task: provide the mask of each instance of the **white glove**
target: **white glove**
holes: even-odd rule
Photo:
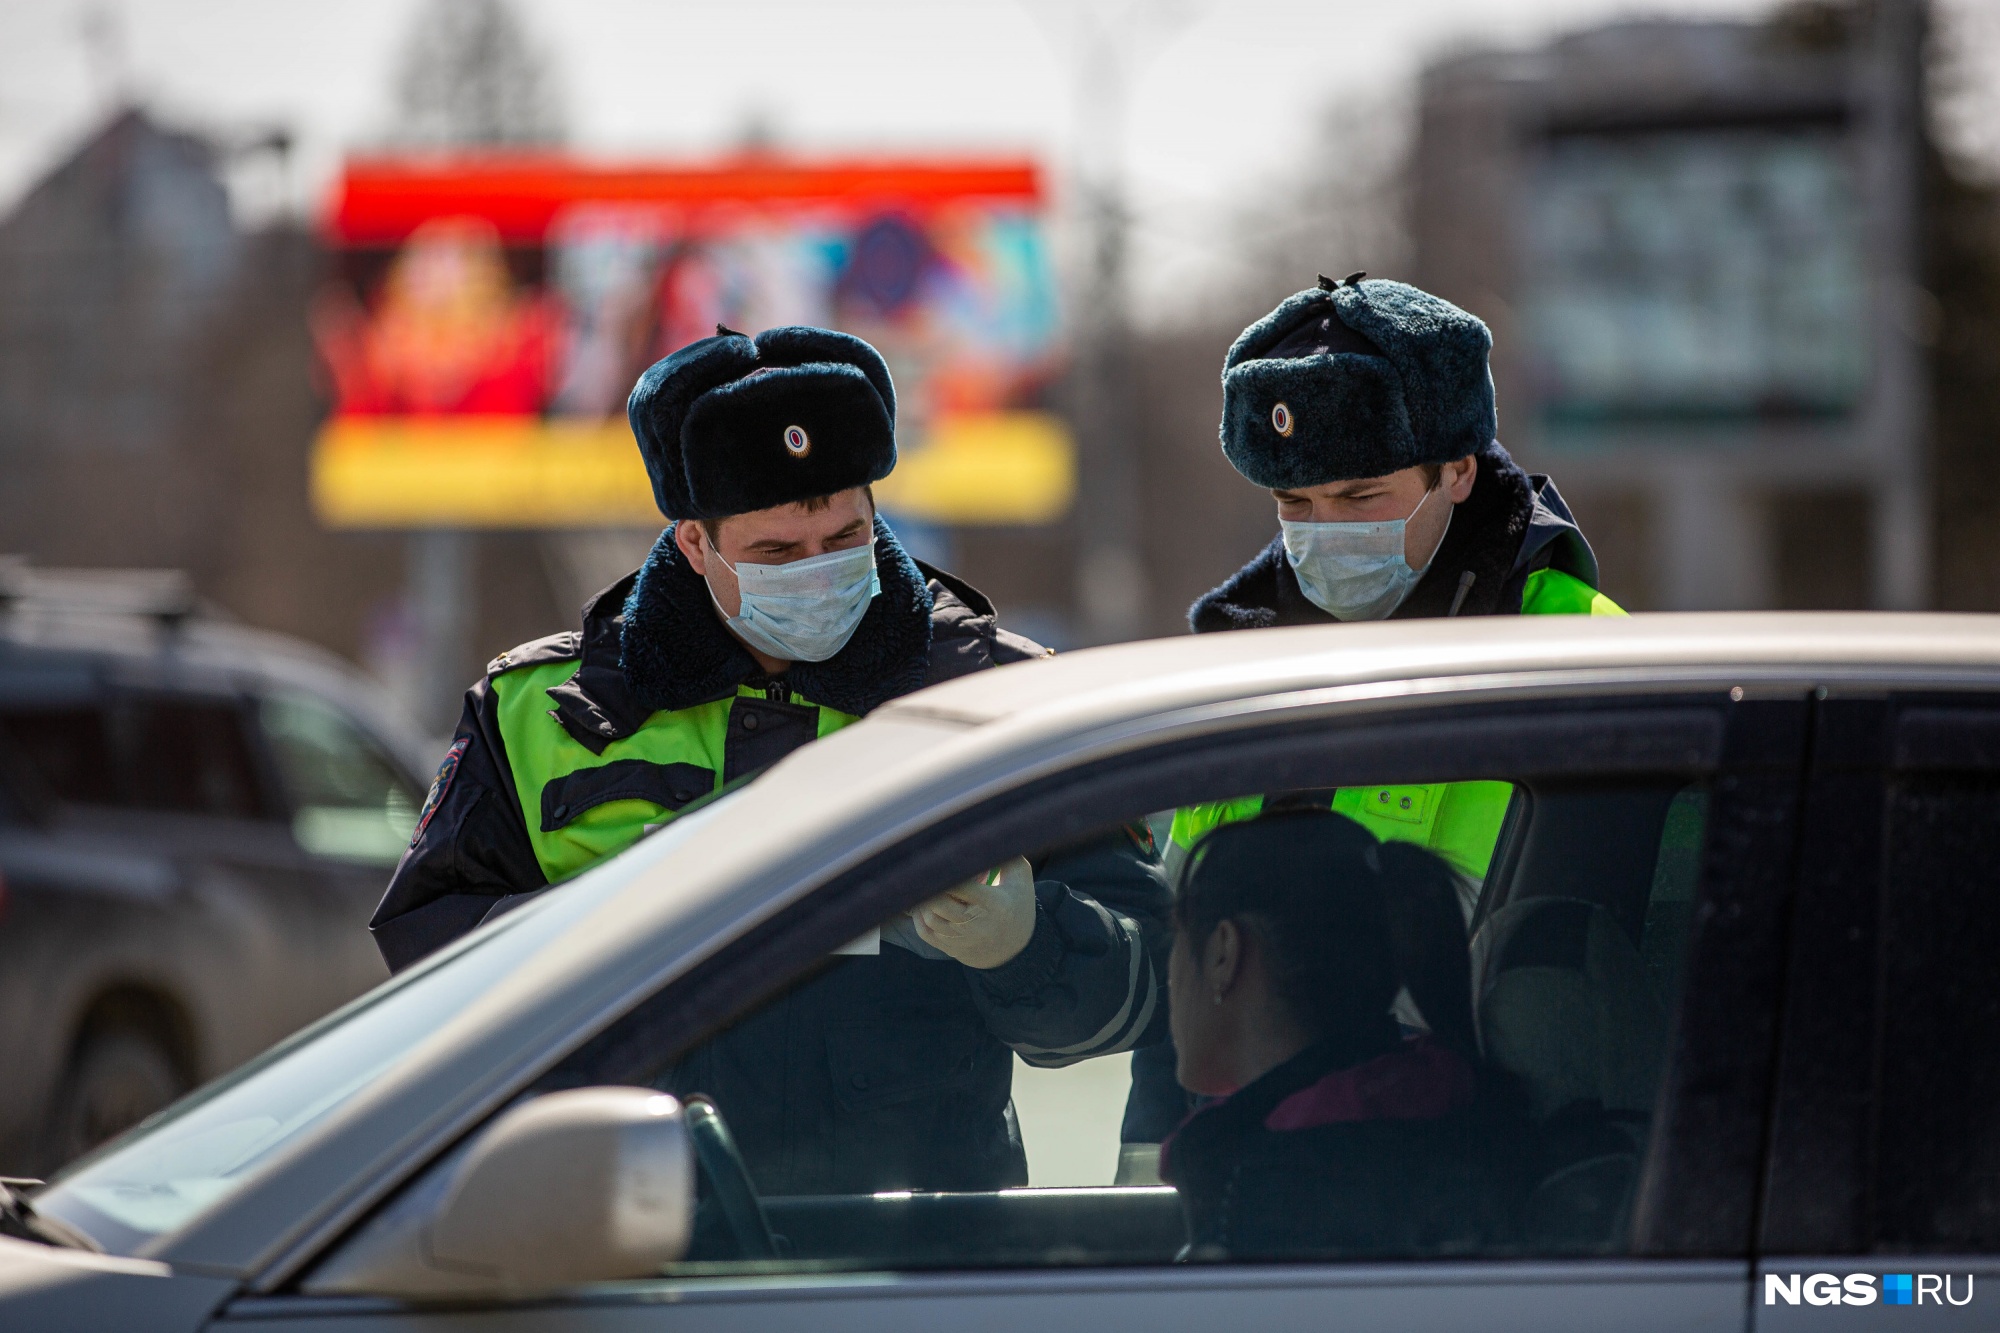
[[[912,908],[908,913],[921,939],[965,965],[982,970],[995,968],[1011,960],[1026,946],[1034,931],[1036,903],[1033,872],[1026,859],[1016,858]]]

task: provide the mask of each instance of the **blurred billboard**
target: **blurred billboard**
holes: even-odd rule
[[[1426,286],[1488,316],[1496,331],[1494,370],[1506,443],[1528,467],[1555,472],[1631,606],[1683,610],[1862,604],[1912,610],[1930,602],[1933,546],[1927,443],[1931,391],[1922,245],[1926,10],[1923,0],[1882,0],[1868,5],[1788,5],[1757,21],[1629,19],[1569,34],[1534,52],[1476,51],[1439,61],[1424,72],[1412,190],[1418,273]]]
[[[1529,264],[1536,276],[1526,300],[1536,394],[1553,430],[1579,429],[1587,443],[1596,424],[1623,417],[1668,420],[1838,416],[1858,407],[1869,384],[1869,294],[1859,162],[1850,135],[1817,127],[1784,126],[1553,136],[1527,192]]]
[[[749,331],[798,322],[845,329],[882,350],[896,378],[900,464],[876,494],[899,517],[947,525],[1052,523],[1066,512],[1074,494],[1074,452],[1067,428],[1045,408],[1048,389],[1061,368],[1055,286],[1044,238],[1042,188],[1034,165],[1017,161],[796,162],[761,156],[710,166],[613,168],[548,157],[353,161],[344,172],[324,223],[340,265],[313,308],[313,332],[335,405],[313,448],[314,510],[331,527],[643,527],[660,521],[623,412],[626,393],[644,366],[722,325]]]

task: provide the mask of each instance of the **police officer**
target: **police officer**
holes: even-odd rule
[[[1282,530],[1260,554],[1189,609],[1193,632],[1463,615],[1624,614],[1597,586],[1596,559],[1551,480],[1521,471],[1499,442],[1490,365],[1491,333],[1479,318],[1411,285],[1355,274],[1295,294],[1241,334],[1225,357],[1220,438],[1226,459],[1249,481],[1272,492]],[[1427,845],[1474,884],[1486,873],[1512,791],[1503,781],[1261,794],[1180,809],[1174,816],[1167,857],[1170,867],[1208,830],[1279,806],[1331,808],[1360,822],[1379,838]],[[1171,1047],[1138,1051],[1124,1135],[1127,1145],[1157,1143],[1188,1109],[1171,1079]],[[1127,1149],[1127,1160],[1142,1174],[1144,1153]]]
[[[500,654],[467,695],[463,718],[371,928],[389,966],[399,969],[530,895],[618,852],[695,801],[917,688],[990,666],[1040,658],[1048,651],[999,627],[987,599],[958,579],[914,561],[875,513],[870,486],[895,466],[894,389],[883,359],[865,341],[837,332],[792,326],[750,337],[721,328],[648,369],[632,392],[627,411],[668,527],[643,566],[590,601],[581,627]],[[1130,1048],[1155,1017],[1166,891],[1148,840],[1123,833],[997,868],[889,923],[875,953],[844,957],[681,1060],[664,1080],[673,1091],[707,1093],[727,1116],[759,1189],[769,1193],[992,1188],[1025,1182],[1025,1161],[1009,1099],[1013,1052],[1052,1065]]]

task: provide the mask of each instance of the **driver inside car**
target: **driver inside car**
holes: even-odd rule
[[[1508,1077],[1482,1066],[1474,1039],[1469,960],[1454,874],[1436,854],[1405,842],[1380,842],[1353,820],[1325,811],[1297,811],[1221,826],[1193,848],[1182,876],[1170,968],[1170,1019],[1180,1084],[1208,1100],[1163,1145],[1161,1175],[1179,1190],[1188,1229],[1187,1260],[1263,1259],[1476,1253],[1510,1239],[1525,1195],[1534,1156],[1524,1108]],[[1399,989],[1408,989],[1429,1030],[1408,1032],[1392,1012]]]
[[[871,486],[895,466],[895,391],[885,362],[867,342],[836,331],[790,326],[750,336],[721,328],[650,367],[634,387],[627,410],[661,510],[671,522],[643,566],[590,601],[581,627],[500,654],[468,693],[461,724],[371,927],[389,965],[399,970],[485,921],[621,851],[695,802],[913,690],[972,671],[1045,657],[1048,651],[999,627],[987,599],[954,576],[915,562],[875,511]],[[1053,1066],[1129,1049],[1159,1018],[1167,892],[1149,834],[1137,825],[992,869],[941,893],[841,951],[817,974],[684,1056],[662,1078],[667,1091],[707,1097],[726,1118],[759,1194],[991,1189],[1026,1183],[1026,1160],[1010,1098],[1014,1056]]]

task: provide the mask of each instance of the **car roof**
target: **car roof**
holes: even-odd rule
[[[975,726],[1082,708],[1107,719],[1295,689],[1401,680],[1647,672],[1706,674],[1737,669],[1758,678],[1776,674],[1942,681],[2000,673],[2000,615],[1759,612],[1435,619],[1240,631],[1131,643],[1044,659],[1029,669],[979,672],[891,702],[873,717],[918,717]]]
[[[204,690],[290,688],[334,703],[353,715],[414,774],[425,773],[436,758],[423,752],[423,739],[384,706],[381,689],[342,658],[302,639],[205,616],[168,617],[88,606],[64,606],[42,601],[25,601],[0,611],[0,660],[45,657],[90,660],[110,667],[122,682]]]
[[[148,1253],[277,1282],[329,1227],[344,1226],[370,1204],[370,1182],[403,1153],[425,1157],[513,1093],[526,1054],[523,1033],[577,1032],[619,1013],[826,880],[942,817],[1056,763],[1114,751],[1141,736],[1204,727],[1214,705],[1311,691],[1359,701],[1421,692],[1422,682],[1523,689],[1553,682],[1586,687],[1679,680],[1692,686],[1773,681],[2000,687],[2000,618],[1971,616],[1737,614],[1689,616],[1494,618],[1251,631],[1105,647],[983,672],[908,696],[786,757],[736,799],[721,800],[666,842],[646,840],[564,885],[595,904],[543,940],[534,956],[436,1028],[299,1144],[288,1162]],[[470,939],[412,970],[451,966]],[[299,1191],[321,1199],[300,1218]]]

